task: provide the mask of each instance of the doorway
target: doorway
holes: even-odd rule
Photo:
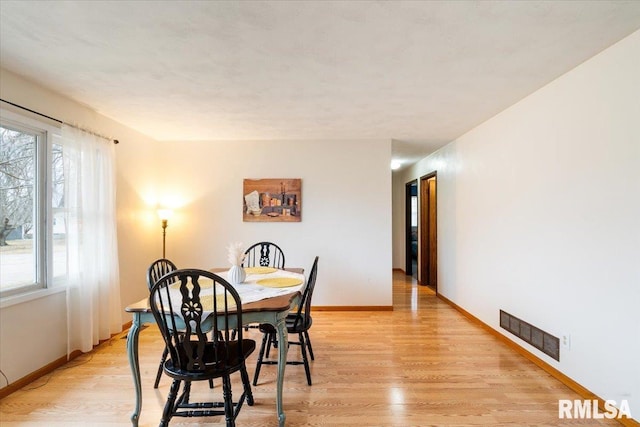
[[[418,275],[418,188],[418,181],[414,180],[406,184],[405,189],[405,199],[406,203],[405,210],[405,226],[406,230],[405,239],[406,246],[405,253],[406,262],[405,263],[405,271],[406,275],[413,276],[417,281]]]
[[[437,181],[437,173],[433,172],[420,178],[420,235],[419,258],[419,276],[418,283],[433,288],[437,293],[437,197],[436,193]]]

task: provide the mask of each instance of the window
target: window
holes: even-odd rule
[[[58,130],[44,123],[3,111],[0,120],[0,296],[4,297],[51,286],[55,277],[64,275],[66,270],[66,229],[60,215],[64,208],[64,178],[61,146],[53,142]]]

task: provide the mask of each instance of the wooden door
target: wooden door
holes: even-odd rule
[[[433,287],[437,290],[437,191],[437,187],[436,172],[423,176],[420,180],[420,264],[419,284]]]
[[[427,284],[430,286],[437,287],[437,223],[436,219],[437,215],[436,206],[436,181],[435,176],[427,180],[429,187],[428,228],[428,236],[429,244],[428,248],[429,265],[427,273],[428,275],[428,280]]]

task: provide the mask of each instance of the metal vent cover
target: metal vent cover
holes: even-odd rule
[[[514,335],[538,349],[558,361],[560,360],[560,340],[556,337],[500,309],[500,326]]]

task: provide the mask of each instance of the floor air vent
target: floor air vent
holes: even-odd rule
[[[500,326],[526,342],[530,344],[556,360],[560,361],[559,338],[552,335],[500,309]]]

